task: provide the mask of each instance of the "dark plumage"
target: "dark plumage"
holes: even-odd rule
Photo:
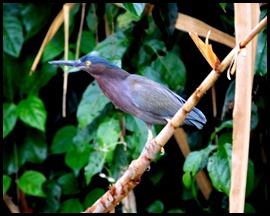
[[[123,111],[128,113],[141,119],[147,124],[149,131],[151,124],[159,124],[163,125],[167,123],[182,106],[185,102],[185,100],[175,93],[166,87],[145,77],[129,73],[114,64],[103,58],[88,55],[81,58],[82,59],[71,61],[54,61],[48,62],[51,64],[73,66],[71,67],[76,67],[87,72],[97,80],[99,86],[104,94],[112,101],[115,106]],[[183,124],[196,126],[200,130],[206,122],[206,119],[203,113],[197,108],[193,108],[184,121]]]

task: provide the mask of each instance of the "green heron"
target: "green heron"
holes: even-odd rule
[[[165,125],[175,114],[182,106],[185,102],[185,100],[175,93],[166,87],[160,84],[142,76],[131,74],[105,59],[95,56],[87,55],[78,60],[70,60],[66,61],[62,60],[49,62],[50,64],[72,66],[87,72],[96,79],[99,86],[102,91],[115,106],[121,110],[141,119],[146,123],[148,130],[148,140],[153,138],[151,125],[154,124],[161,125]],[[206,119],[203,113],[197,108],[193,108],[184,121],[183,124],[195,126],[200,130],[206,122]]]

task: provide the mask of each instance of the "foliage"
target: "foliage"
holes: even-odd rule
[[[29,76],[31,66],[47,31],[53,20],[62,8],[62,4],[4,3],[3,9],[3,193],[11,196],[16,205],[21,206],[21,212],[27,211],[25,205],[16,202],[23,202],[35,212],[81,212],[90,206],[108,189],[110,182],[116,181],[128,167],[129,163],[139,156],[147,137],[147,129],[141,120],[117,110],[101,92],[97,84],[88,74],[74,70],[69,76],[67,99],[67,117],[62,117],[62,97],[63,69],[46,63],[51,60],[63,59],[64,47],[64,32],[62,26],[45,48],[37,70]],[[186,33],[174,30],[173,25],[165,28],[171,29],[164,34],[162,26],[174,23],[177,15],[177,4],[158,5],[152,15],[145,15],[143,11],[147,7],[145,3],[124,3],[122,8],[110,3],[87,3],[80,49],[80,55],[92,53],[106,58],[130,72],[140,74],[165,85],[185,98],[192,93],[208,73],[210,69],[202,63],[202,58]],[[230,165],[232,142],[232,110],[234,99],[234,84],[224,79],[217,83],[218,117],[212,118],[210,93],[206,95],[198,105],[208,118],[207,126],[201,131],[186,127],[188,140],[193,151],[184,162],[183,156],[172,140],[165,148],[166,154],[155,160],[149,172],[146,173],[135,191],[139,212],[195,212],[227,210],[229,204],[221,204],[215,200],[208,201],[209,208],[205,208],[198,202],[200,195],[196,187],[195,176],[201,169],[207,172],[216,193],[223,198],[228,196],[230,187]],[[247,212],[263,212],[267,207],[265,164],[260,156],[260,148],[264,149],[266,102],[265,86],[266,80],[267,32],[265,28],[259,35],[255,69],[254,86],[255,92],[252,103],[251,146],[247,186],[247,202],[245,208]],[[205,22],[210,20],[203,20],[206,14],[217,18],[211,24],[232,35],[233,11],[232,4],[215,5],[212,1],[211,6],[218,6],[219,10],[211,10],[211,14],[205,13],[209,4],[204,3],[197,13],[203,13],[198,18]],[[70,13],[70,23],[69,58],[74,59],[81,14],[81,5],[77,3]],[[230,50],[219,44],[213,44],[214,49],[222,56]],[[187,9],[193,6],[188,5],[178,5],[178,10]],[[178,175],[168,179],[168,173]],[[105,27],[110,30],[113,34],[106,33]],[[162,128],[157,126],[155,134]],[[261,18],[267,13],[263,10]],[[214,142],[218,136],[218,143]],[[170,195],[166,196],[166,190]]]

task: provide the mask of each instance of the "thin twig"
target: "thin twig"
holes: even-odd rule
[[[81,40],[83,27],[85,14],[85,9],[86,3],[82,3],[81,19],[80,24],[78,35],[76,46],[75,60],[76,59],[80,58],[79,57]]]

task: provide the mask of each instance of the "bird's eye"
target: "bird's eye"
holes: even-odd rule
[[[86,61],[85,64],[86,66],[90,66],[91,64],[91,62],[90,61]]]

